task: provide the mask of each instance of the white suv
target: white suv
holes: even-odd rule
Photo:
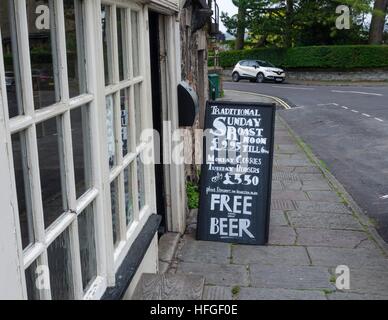
[[[233,71],[232,76],[233,81],[236,82],[240,81],[242,79],[248,79],[252,82],[256,82],[261,83],[266,80],[270,80],[278,82],[284,82],[286,77],[284,70],[277,68],[269,62],[258,60],[244,60],[239,62],[238,62]]]

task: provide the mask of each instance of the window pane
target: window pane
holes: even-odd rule
[[[35,1],[27,1],[27,15],[29,31],[29,39],[31,62],[35,109],[40,109],[51,105],[60,100],[59,92],[56,88],[54,76],[56,69],[54,63],[57,59],[53,56],[55,53],[52,36],[55,31],[55,25],[53,17],[54,8],[52,7],[53,1],[41,0],[38,6]]]
[[[139,58],[139,52],[140,48],[139,37],[140,37],[138,23],[139,23],[138,12],[135,11],[131,11],[131,24],[132,42],[132,46],[133,66],[133,73],[135,77],[140,75]]]
[[[38,272],[41,270],[37,270],[38,265],[37,261],[34,261],[30,266],[30,267],[25,270],[26,283],[28,300],[40,300],[40,291],[37,286],[37,282]]]
[[[124,171],[125,194],[125,200],[126,218],[126,222],[127,226],[130,225],[133,220],[133,170],[132,168],[133,164],[130,164]]]
[[[17,47],[16,43],[12,41],[12,36],[16,36],[11,25],[11,21],[9,13],[8,1],[1,1],[0,10],[0,27],[2,34],[2,42],[4,59],[5,73],[5,78],[7,93],[9,117],[11,118],[23,114],[23,108],[20,102],[18,104],[17,95],[17,90],[18,88],[16,84],[18,83],[17,78],[19,77],[15,67],[13,66],[18,64],[17,53]]]
[[[97,275],[96,249],[95,236],[95,219],[93,207],[92,203],[78,218],[78,223],[79,241],[80,249],[81,265],[83,288],[86,291]]]
[[[110,15],[111,7],[109,6],[105,6],[105,5],[101,7],[101,15],[103,46],[104,66],[105,80],[105,84],[108,85],[112,83],[112,71],[111,56],[112,58],[110,43],[109,45],[109,41],[111,37],[111,31],[109,26],[110,24]]]
[[[84,58],[85,60],[84,48],[82,12],[82,1],[78,0],[64,0],[65,29],[66,31],[66,50],[67,56],[68,76],[70,97],[74,97],[87,92],[85,80],[85,67]]]
[[[120,227],[119,224],[119,210],[118,189],[118,180],[115,180],[111,185],[111,199],[112,217],[113,235],[113,239],[114,245],[117,245],[119,238]]]
[[[44,216],[44,220],[46,228],[50,226],[67,208],[63,194],[61,176],[61,162],[59,154],[59,145],[60,135],[57,125],[57,121],[59,124],[59,119],[53,118],[43,123],[37,125],[37,134],[39,158],[40,177],[41,181]]]
[[[52,297],[53,300],[69,300],[74,299],[73,280],[72,276],[73,272],[70,251],[70,242],[69,231],[65,230],[48,248],[48,258],[50,274],[50,281]]]
[[[30,185],[28,167],[26,155],[27,154],[24,133],[17,133],[12,136],[12,144],[16,184],[17,196],[22,242],[23,249],[27,248],[29,245],[34,243],[34,236],[32,215]]]
[[[121,90],[120,94],[121,106],[121,126],[122,138],[123,156],[126,156],[128,153],[130,148],[129,131],[129,103],[130,105],[129,89],[123,89],[125,90]]]
[[[140,144],[140,139],[142,131],[142,121],[141,102],[141,83],[139,83],[134,86],[135,111],[136,131],[136,141],[137,145]]]
[[[107,116],[106,123],[107,121],[107,132],[108,150],[108,154],[109,164],[110,168],[113,168],[116,164],[116,152],[115,139],[114,108],[114,100],[112,95],[106,97],[106,108],[107,108],[106,112]]]
[[[141,210],[145,205],[145,186],[144,169],[144,165],[140,157],[138,157],[137,160],[137,167],[138,187],[138,192],[139,210]]]
[[[121,8],[117,8],[117,34],[118,44],[119,66],[119,77],[120,81],[125,80],[123,79],[128,79],[127,65],[126,60],[127,56],[125,40],[125,29],[126,14],[126,10]]]
[[[90,146],[89,116],[89,106],[84,106],[71,111],[72,138],[73,144],[73,152],[75,176],[76,190],[76,194],[77,198],[81,197],[91,186],[91,169]]]

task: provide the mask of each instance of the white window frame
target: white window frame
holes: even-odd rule
[[[4,73],[2,45],[0,40],[0,131],[7,138],[6,145],[0,145],[1,151],[7,150],[0,157],[1,164],[8,158],[9,168],[2,166],[2,172],[9,172],[0,183],[1,191],[8,186],[10,203],[5,200],[7,193],[2,194],[1,203],[9,203],[10,208],[5,210],[11,214],[2,220],[0,228],[4,235],[14,234],[14,242],[10,236],[7,243],[7,251],[12,251],[14,258],[9,261],[10,266],[3,265],[8,271],[12,268],[14,272],[9,274],[8,282],[13,284],[14,292],[10,289],[7,294],[27,300],[25,270],[36,261],[41,265],[48,265],[47,249],[65,230],[69,230],[71,249],[74,295],[75,299],[100,299],[107,287],[115,285],[115,274],[151,214],[156,213],[154,170],[153,165],[144,165],[145,205],[141,211],[134,209],[134,220],[129,228],[120,228],[120,245],[114,249],[113,240],[110,193],[110,183],[118,177],[122,176],[125,168],[132,163],[136,174],[136,159],[148,146],[144,143],[137,145],[134,152],[122,157],[121,140],[116,147],[117,166],[110,172],[107,159],[106,109],[105,96],[118,92],[124,88],[130,88],[130,106],[134,107],[134,85],[141,82],[141,100],[143,116],[142,128],[153,128],[152,117],[151,84],[149,58],[148,7],[121,0],[107,0],[102,3],[127,8],[130,17],[130,10],[138,10],[138,27],[142,34],[139,38],[139,64],[140,76],[132,78],[132,61],[128,60],[130,75],[128,80],[118,81],[117,67],[113,74],[115,82],[105,88],[103,68],[95,67],[103,65],[101,10],[101,0],[83,0],[84,9],[82,13],[84,37],[87,92],[74,98],[69,97],[64,14],[63,1],[54,0],[56,23],[53,53],[57,55],[58,85],[61,98],[59,102],[39,110],[34,110],[29,45],[29,38],[26,9],[26,0],[15,0],[14,5],[16,34],[14,35],[18,50],[16,55],[20,65],[20,100],[24,108],[24,114],[8,120],[8,111],[5,82],[1,77]],[[59,217],[53,225],[45,230],[41,190],[36,124],[60,116],[63,130],[63,151],[60,155],[64,160],[65,169],[66,193],[70,210]],[[20,132],[25,132],[30,172],[30,179],[35,243],[23,251],[21,245],[21,235],[18,214],[11,142],[11,135]],[[89,105],[92,187],[80,198],[76,199],[70,115],[70,111],[85,105]],[[92,202],[94,206],[97,276],[86,293],[83,292],[78,233],[78,217]],[[42,290],[40,299],[51,299],[51,290]],[[137,205],[137,179],[133,179],[135,194],[133,201]],[[113,60],[118,58],[117,47],[113,46]],[[132,56],[131,41],[128,41],[129,60]],[[120,220],[125,219],[125,213],[121,209]],[[130,31],[130,22],[126,21],[126,27]],[[135,138],[133,126],[131,137]],[[120,109],[120,103],[115,106]]]
[[[140,97],[142,109],[141,128],[153,128],[151,101],[146,92],[151,92],[146,64],[149,58],[149,51],[147,51],[149,34],[147,26],[148,20],[148,9],[131,2],[116,0],[102,0],[101,5],[110,6],[111,24],[108,29],[112,30],[111,37],[106,41],[111,44],[107,51],[112,54],[111,61],[113,65],[110,84],[106,86],[103,100],[105,109],[105,97],[113,96],[115,112],[115,134],[117,142],[115,148],[116,163],[113,169],[109,171],[109,177],[105,189],[110,190],[110,184],[118,179],[119,187],[119,219],[120,231],[118,235],[119,241],[117,247],[111,246],[110,256],[114,256],[110,261],[111,265],[109,269],[115,274],[126,256],[131,246],[140,233],[151,214],[156,213],[156,205],[154,179],[154,169],[152,165],[144,165],[145,201],[146,205],[142,208],[138,208],[138,198],[137,185],[138,181],[136,160],[147,148],[149,144],[153,145],[153,141],[136,145],[136,124],[134,110],[135,101],[134,86],[141,83]],[[123,42],[124,52],[129,52],[126,63],[129,67],[128,79],[120,81],[119,76],[117,25],[116,8],[127,10],[126,16],[128,20],[125,24],[126,32],[128,36],[127,41]],[[120,105],[118,98],[122,89],[129,89],[130,95],[129,126],[130,130],[128,135],[131,140],[130,145],[136,147],[129,150],[127,155],[123,158],[122,151],[121,130],[120,121]],[[134,218],[128,229],[125,220],[123,171],[129,166],[133,168],[132,178]],[[139,69],[140,75],[134,77],[133,72],[132,50],[131,31],[131,11],[138,11],[138,28],[141,32],[139,38]],[[108,212],[112,212],[110,201],[107,205]],[[101,76],[104,80],[104,71]],[[110,191],[107,199],[110,199]],[[112,226],[112,220],[109,225]]]

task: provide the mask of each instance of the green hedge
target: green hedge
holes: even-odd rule
[[[228,51],[220,53],[220,63],[223,68],[232,68],[238,61],[246,59],[254,59],[267,60],[277,66],[292,69],[314,68],[315,69],[346,69],[369,68],[388,67],[388,46],[384,45],[368,46],[370,45],[356,45],[352,46],[321,46],[297,47],[289,49],[277,48],[269,48],[235,51]],[[211,65],[213,61],[209,61]]]
[[[258,59],[271,61],[274,65],[283,65],[287,51],[287,49],[275,48],[264,48],[260,49],[240,50],[225,51],[219,53],[221,67],[226,68],[233,67],[238,61],[248,59]],[[210,58],[209,62],[211,67],[214,61]]]

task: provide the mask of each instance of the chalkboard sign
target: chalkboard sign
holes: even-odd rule
[[[197,231],[197,239],[201,240],[254,245],[265,245],[268,241],[271,197],[275,115],[276,105],[268,104],[237,103],[229,102],[211,102],[207,104],[205,120],[204,156],[201,175],[200,204]]]

